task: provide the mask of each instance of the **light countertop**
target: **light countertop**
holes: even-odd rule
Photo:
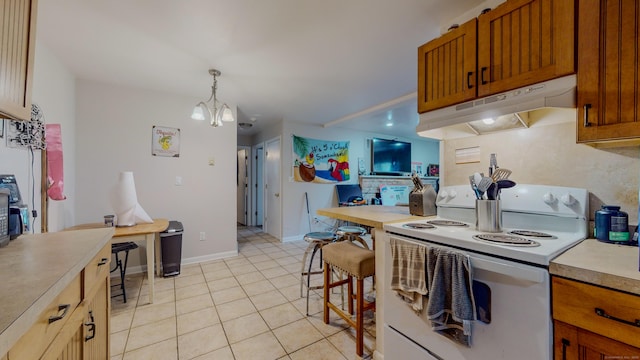
[[[114,228],[102,228],[101,229],[70,231],[41,234],[25,234],[11,241],[9,245],[0,249],[0,272],[2,276],[0,283],[0,302],[2,309],[0,313],[0,357],[4,355],[35,322],[38,317],[62,290],[66,288],[91,260],[110,240],[114,232]]]
[[[630,293],[640,295],[639,249],[635,246],[628,246],[605,243],[592,239],[587,239],[559,256],[550,262],[550,274],[556,275],[584,282]]]
[[[380,229],[387,223],[406,221],[415,221],[427,219],[426,217],[414,216],[409,213],[409,207],[397,206],[367,205],[362,206],[349,206],[330,208],[319,209],[315,212],[319,215],[330,217]]]

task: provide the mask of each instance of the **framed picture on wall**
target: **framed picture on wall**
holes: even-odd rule
[[[152,156],[175,157],[179,157],[180,143],[180,128],[173,128],[157,126],[152,126]]]
[[[428,172],[427,175],[430,176],[439,176],[439,165],[435,164],[429,164],[428,168]]]

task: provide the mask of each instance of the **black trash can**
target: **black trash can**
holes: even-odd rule
[[[182,223],[178,221],[170,221],[167,229],[160,233],[161,245],[162,262],[163,276],[166,277],[179,275],[180,271],[183,227]]]

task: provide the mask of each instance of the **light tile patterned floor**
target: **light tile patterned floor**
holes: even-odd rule
[[[128,300],[125,305],[120,297],[112,298],[111,327],[111,360],[143,359],[176,360],[198,359],[273,360],[280,359],[305,360],[324,359],[329,360],[356,359],[354,330],[332,312],[330,325],[323,323],[321,290],[310,294],[310,316],[305,316],[306,299],[300,297],[300,278],[301,260],[308,243],[301,241],[282,243],[257,228],[238,227],[239,256],[211,262],[182,266],[180,275],[169,278],[156,278],[156,302],[149,305],[147,282],[141,274],[128,275],[126,281]],[[375,323],[373,314],[369,312],[366,316],[365,347],[365,359],[371,359],[375,344]],[[321,283],[321,275],[313,275],[311,285]],[[337,290],[335,295],[339,304],[340,295]]]

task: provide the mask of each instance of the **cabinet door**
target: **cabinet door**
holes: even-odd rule
[[[640,5],[639,1],[623,0],[581,0],[579,10],[577,97],[578,107],[577,142],[584,143],[613,140],[622,141],[640,137],[640,108],[640,91],[638,87],[640,72],[640,48],[637,44],[640,40],[638,19],[640,15]]]
[[[640,358],[640,349],[585,330],[559,321],[554,321],[554,360],[573,360],[577,359],[582,360],[619,359],[635,359]]]
[[[418,50],[418,112],[421,113],[476,98],[476,44],[477,20],[474,19],[451,31],[446,34],[423,45]]]
[[[484,96],[517,88],[575,73],[574,14],[574,0],[511,0],[478,17],[478,96]]]
[[[0,0],[0,117],[24,120],[30,120],[31,108],[31,93],[35,44],[36,0]]]
[[[109,322],[109,304],[110,300],[109,283],[108,277],[104,277],[101,283],[97,284],[98,289],[93,299],[88,304],[84,324],[84,360],[94,360],[109,359],[109,335],[110,331]]]
[[[554,321],[554,359],[559,360],[578,359],[578,333],[576,327],[559,321]]]

